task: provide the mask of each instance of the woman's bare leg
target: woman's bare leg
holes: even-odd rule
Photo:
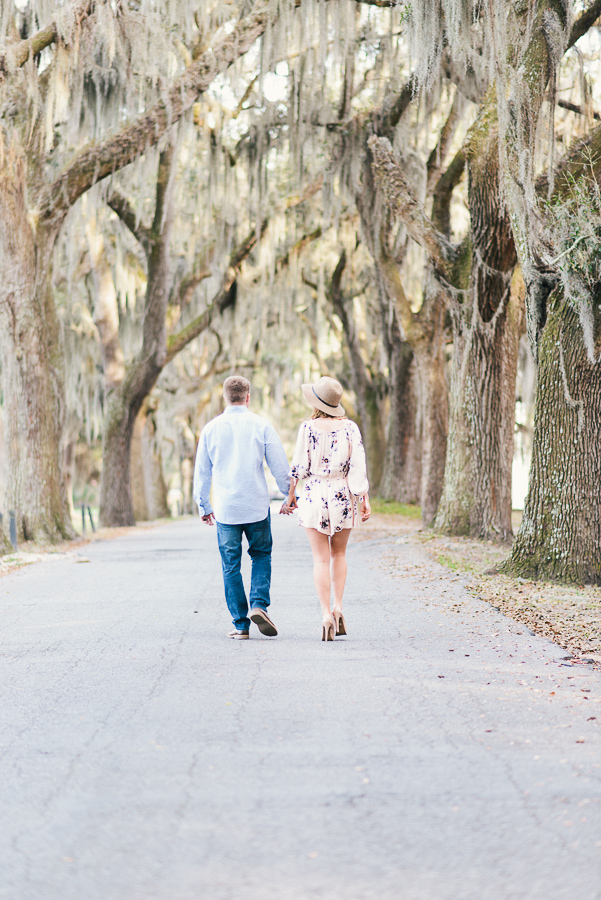
[[[331,589],[330,566],[330,549],[329,536],[311,528],[305,528],[311,547],[313,555],[314,567],[313,571],[315,584],[322,611],[323,618],[330,614],[330,599]]]
[[[331,575],[334,597],[334,606],[337,610],[342,608],[342,600],[347,574],[346,550],[350,534],[351,529],[347,528],[335,533],[330,540]]]

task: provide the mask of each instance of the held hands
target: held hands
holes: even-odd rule
[[[289,515],[293,514],[294,510],[298,508],[297,501],[294,494],[291,496],[289,495],[282,505],[279,512],[284,515]]]
[[[366,521],[370,518],[371,514],[371,509],[368,495],[361,498],[360,509],[362,522]]]

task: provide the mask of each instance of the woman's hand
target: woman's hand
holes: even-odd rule
[[[368,495],[361,498],[360,509],[362,522],[366,522],[370,517],[371,513],[371,509]]]
[[[291,496],[289,495],[282,505],[280,509],[280,514],[288,515],[292,514],[297,507],[297,502],[294,494]]]

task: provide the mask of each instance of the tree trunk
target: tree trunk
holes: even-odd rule
[[[395,320],[391,332],[390,363],[390,406],[382,480],[380,486],[380,496],[385,499],[414,504],[419,503],[421,476],[421,444],[418,426],[418,409],[416,389],[416,370],[412,351],[408,344],[402,340]]]
[[[152,519],[149,506],[147,475],[147,460],[144,434],[147,417],[144,407],[135,419],[131,443],[131,483],[133,512],[135,521],[148,521]]]
[[[476,321],[470,328],[465,321],[455,319],[452,377],[450,395],[450,418],[444,488],[434,528],[445,533],[506,541],[512,537],[511,511],[511,485],[518,345],[523,322],[523,302],[519,286],[506,291],[506,296],[489,322]]]
[[[124,381],[119,387],[109,393],[107,400],[107,411],[104,424],[102,457],[103,462],[100,491],[100,524],[106,527],[135,525],[131,485],[131,447],[135,421],[144,401],[156,383],[162,368],[151,360],[142,360],[138,359],[129,368]]]
[[[12,547],[4,530],[3,525],[0,525],[0,556],[4,555],[12,551]]]
[[[420,490],[420,501],[423,525],[427,527],[432,524],[436,515],[443,490],[448,430],[448,388],[445,370],[444,340],[442,332],[434,336],[430,345],[420,345],[414,350],[418,378],[421,414],[422,442],[422,474]],[[444,308],[440,311],[444,316]]]
[[[148,414],[149,406],[145,402],[135,421],[132,439],[131,454],[131,477],[133,508],[136,521],[146,521],[169,515],[166,499],[167,490],[162,474],[161,459],[156,450],[154,438],[155,429],[152,417]]]
[[[385,445],[385,431],[382,420],[382,413],[380,401],[376,390],[373,385],[368,384],[360,400],[356,393],[358,412],[366,452],[368,472],[372,493],[379,494],[383,475],[384,462],[382,450]]]
[[[171,197],[175,155],[175,147],[170,143],[160,156],[157,180],[155,211],[147,255],[148,263],[147,287],[145,299],[142,348],[138,356],[125,370],[125,377],[108,392],[108,408],[103,435],[103,463],[100,498],[100,523],[104,526],[131,526],[135,524],[131,485],[131,444],[135,421],[144,401],[154,386],[167,360],[166,312],[168,300],[169,244],[172,222]],[[108,340],[113,332],[107,323],[106,334]]]
[[[577,314],[558,290],[548,301],[548,316],[540,339],[533,449],[528,492],[521,526],[504,571],[530,579],[546,579],[579,584],[601,584],[601,360],[591,363],[584,346],[582,330]],[[600,324],[598,296],[595,300],[597,330]]]
[[[46,228],[40,226],[35,234],[28,216],[25,183],[25,164],[12,147],[5,156],[5,164],[0,169],[0,350],[2,361],[7,485],[5,503],[6,509],[15,511],[20,539],[53,542],[74,536],[60,463],[60,437],[64,410],[62,365],[57,322],[49,287],[51,257],[58,227]]]
[[[511,492],[518,346],[523,320],[523,303],[520,289],[522,276],[509,283],[516,263],[516,253],[509,219],[500,197],[499,156],[495,93],[490,91],[465,143],[465,155],[467,161],[472,250],[469,282],[461,300],[455,298],[452,303],[454,343],[452,383],[450,397],[450,424],[444,489],[434,527],[444,532],[505,541],[512,537]]]

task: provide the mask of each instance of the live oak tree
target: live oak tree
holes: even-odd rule
[[[440,284],[446,285],[454,327],[451,420],[444,491],[435,526],[446,531],[504,538],[511,534],[511,470],[515,368],[521,315],[520,276],[512,277],[518,248],[538,233],[533,180],[537,118],[550,76],[554,75],[563,50],[591,26],[601,11],[595,2],[578,18],[570,31],[566,10],[559,4],[522,4],[516,7],[502,1],[491,3],[489,12],[450,0],[442,4],[421,4],[410,12],[412,30],[419,54],[415,80],[430,88],[443,68],[456,80],[459,65],[476,79],[468,80],[468,93],[474,84],[486,85],[480,60],[494,60],[495,77],[481,101],[480,111],[462,147],[467,166],[471,227],[469,239],[462,247],[450,247],[422,213],[409,186],[387,148],[380,143],[380,179],[414,236],[427,251]],[[519,253],[529,295],[532,267],[525,252]],[[533,528],[526,511],[522,535]],[[524,194],[524,171],[529,177],[530,193]],[[547,272],[542,272],[543,291],[548,295]],[[458,86],[465,90],[465,77],[459,77]],[[520,552],[521,535],[513,556]],[[532,334],[532,315],[529,311],[529,330]]]
[[[572,23],[569,6],[555,1],[534,3],[529,22],[517,14],[512,31],[521,39],[511,51],[503,42],[495,48],[499,59],[508,60],[499,70],[499,118],[502,123],[505,192],[525,281],[528,332],[538,367],[533,453],[529,487],[522,524],[505,570],[527,577],[582,583],[601,583],[601,463],[599,455],[601,386],[599,359],[599,296],[601,281],[598,252],[601,218],[598,181],[600,173],[601,130],[597,127],[570,151],[554,171],[552,153],[547,177],[537,179],[532,152],[547,87],[554,98],[557,73],[563,54],[590,28],[601,13],[601,3],[593,3]]]
[[[25,38],[16,33],[13,16],[3,17],[6,46],[0,53],[0,80],[2,111],[0,144],[0,346],[2,350],[7,484],[7,504],[17,512],[19,533],[24,537],[55,540],[73,534],[59,452],[64,411],[63,364],[60,351],[59,330],[52,294],[52,266],[54,245],[71,207],[92,186],[141,156],[146,148],[159,142],[219,75],[249,49],[279,13],[269,2],[261,0],[228,31],[210,36],[219,23],[207,18],[210,34],[195,31],[197,44],[211,46],[186,59],[180,75],[157,86],[141,78],[148,105],[137,117],[138,97],[130,82],[114,94],[113,121],[104,130],[102,117],[81,134],[78,130],[82,97],[91,87],[90,115],[103,106],[99,94],[111,95],[111,86],[92,81],[96,53],[111,69],[118,43],[127,80],[131,79],[130,56],[140,37],[152,49],[155,20],[144,21],[143,12],[98,1],[62,9],[60,18],[37,29],[37,9],[31,8],[24,24]],[[163,364],[168,353],[165,341],[152,346],[157,360]],[[188,25],[187,39],[192,44],[190,18],[181,7],[175,10]],[[175,61],[167,38],[167,67]],[[132,110],[123,126],[123,103]],[[63,124],[71,142],[60,132]],[[92,142],[80,147],[87,136]],[[166,74],[153,72],[158,80]]]
[[[254,229],[231,254],[218,291],[205,309],[182,329],[168,333],[167,318],[169,301],[185,307],[198,285],[212,273],[206,264],[212,254],[200,252],[192,267],[181,276],[175,287],[169,265],[172,249],[170,241],[173,221],[173,183],[176,161],[176,148],[170,144],[159,156],[154,214],[151,226],[139,220],[127,197],[116,189],[109,194],[108,203],[142,248],[147,263],[147,278],[141,326],[142,334],[141,349],[134,359],[126,361],[119,339],[117,302],[109,273],[104,272],[106,261],[97,252],[99,235],[91,235],[90,242],[97,278],[96,318],[101,339],[106,386],[106,408],[103,432],[103,467],[100,498],[100,519],[102,526],[135,525],[131,485],[131,445],[136,418],[164,367],[195,338],[211,326],[214,319],[235,303],[237,275],[240,267],[257,243],[257,233]],[[104,289],[108,275],[108,290]]]

